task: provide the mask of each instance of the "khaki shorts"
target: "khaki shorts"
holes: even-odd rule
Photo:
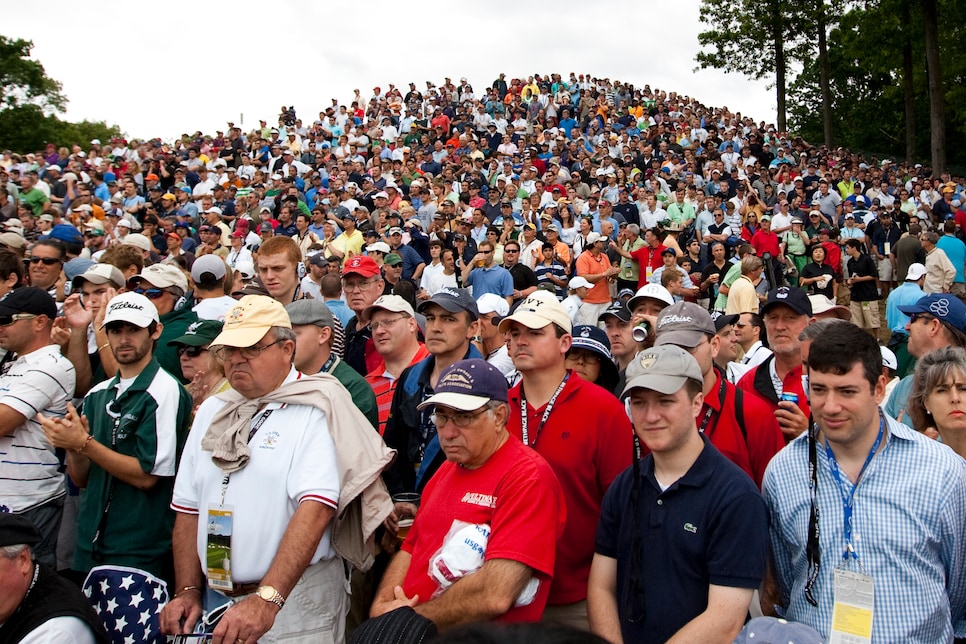
[[[850,301],[849,308],[852,314],[852,322],[864,329],[870,330],[879,328],[880,323],[879,314],[879,301],[874,301],[860,302]]]
[[[891,282],[895,280],[894,275],[893,262],[887,257],[877,261],[878,276],[880,281]]]

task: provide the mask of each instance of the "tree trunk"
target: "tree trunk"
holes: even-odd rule
[[[903,1],[901,23],[903,25],[904,39],[902,52],[903,60],[903,68],[902,85],[904,96],[905,130],[905,160],[908,164],[913,162],[917,145],[916,136],[915,109],[914,70],[912,43],[912,36],[909,29],[910,19],[909,5]]]
[[[824,144],[828,149],[832,149],[833,139],[832,122],[833,117],[832,110],[832,100],[830,86],[830,66],[827,42],[827,27],[825,17],[825,5],[818,12],[819,17],[817,27],[820,82],[820,89],[822,104],[823,132]]]
[[[919,0],[922,10],[928,84],[928,93],[930,104],[931,160],[934,178],[940,176],[946,169],[944,90],[939,47],[938,20],[936,0]]]
[[[786,83],[787,65],[785,56],[782,25],[784,19],[781,13],[780,2],[773,0],[771,4],[772,8],[771,23],[772,34],[775,57],[776,90],[777,106],[777,128],[779,132],[787,131]]]

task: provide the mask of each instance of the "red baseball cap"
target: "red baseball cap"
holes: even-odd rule
[[[381,274],[380,268],[370,256],[356,255],[348,260],[343,267],[342,276],[345,277],[351,274],[357,274],[367,278]]]

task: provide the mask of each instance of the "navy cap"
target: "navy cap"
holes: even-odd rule
[[[473,411],[492,401],[508,402],[507,381],[501,372],[482,359],[470,359],[456,362],[448,367],[441,373],[434,389],[434,395],[418,405],[417,409],[421,410],[431,405],[441,405],[464,411]]]
[[[20,515],[11,513],[0,513],[0,547],[25,544],[29,546],[33,546],[41,541],[41,535],[33,523],[28,519]]]
[[[607,316],[612,316],[626,322],[630,322],[632,315],[625,302],[618,300],[613,303],[603,312],[599,315],[598,320],[599,322],[603,322]]]
[[[431,298],[420,303],[417,308],[418,313],[425,313],[426,308],[431,304],[435,304],[450,312],[467,311],[473,320],[480,318],[476,302],[467,289],[459,288],[445,287],[440,290]]]
[[[761,315],[764,316],[768,309],[776,305],[783,304],[788,306],[797,313],[801,315],[812,316],[812,310],[811,303],[806,294],[802,289],[795,287],[783,287],[769,291],[767,300],[761,308]]]
[[[23,287],[10,292],[0,300],[0,315],[12,315],[22,313],[37,315],[45,315],[52,321],[57,315],[56,301],[44,290],[37,287]]]
[[[930,294],[919,299],[914,305],[898,307],[901,312],[909,316],[920,313],[924,313],[932,315],[941,321],[966,334],[966,305],[956,295],[944,294]]]

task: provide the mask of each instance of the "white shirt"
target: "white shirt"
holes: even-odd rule
[[[207,298],[198,302],[192,309],[199,319],[209,320],[224,321],[225,317],[230,309],[238,302],[229,296],[225,295],[217,298]]]
[[[324,413],[315,407],[272,403],[252,419],[253,427],[268,410],[272,411],[250,441],[251,459],[243,469],[231,474],[223,502],[233,510],[232,557],[231,571],[234,583],[259,582],[269,569],[291,518],[301,502],[320,502],[334,509],[338,507],[340,488],[335,449]],[[211,460],[211,453],[201,448],[201,441],[214,415],[226,403],[211,396],[199,408],[185,446],[175,486],[171,508],[178,512],[200,515],[197,539],[199,562],[206,562],[207,542],[207,509],[220,507],[224,474]],[[325,532],[309,564],[333,557],[330,526]],[[293,367],[284,382],[292,381],[301,375]]]

